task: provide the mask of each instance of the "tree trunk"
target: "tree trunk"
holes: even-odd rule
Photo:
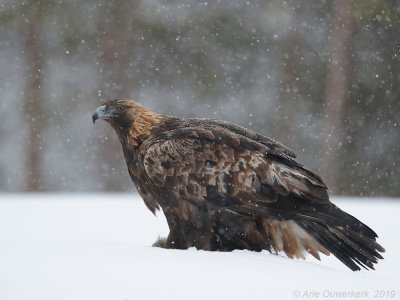
[[[23,102],[27,134],[26,147],[26,168],[25,177],[26,191],[40,191],[42,188],[41,152],[42,125],[43,119],[41,100],[43,101],[41,93],[42,86],[42,79],[43,59],[41,51],[40,38],[40,26],[41,20],[40,13],[37,8],[32,5],[32,9],[28,15],[29,22],[25,28],[25,35],[24,52],[26,60],[26,79]]]
[[[280,113],[275,117],[279,118],[278,122],[279,126],[279,131],[277,135],[283,144],[288,145],[293,148],[297,148],[300,139],[297,133],[296,135],[296,113],[298,113],[299,98],[298,94],[296,77],[298,77],[298,64],[299,58],[297,52],[300,42],[297,33],[291,30],[287,35],[283,47],[285,52],[282,56],[282,60],[281,73],[278,77],[278,88],[279,88],[277,96],[278,102],[278,106]]]
[[[343,139],[342,138],[344,129],[342,124],[350,72],[351,60],[352,33],[353,1],[347,0],[338,0],[334,2],[334,17],[332,38],[330,48],[330,63],[327,76],[325,90],[325,110],[324,115],[326,119],[325,124],[325,136],[323,156],[323,174],[330,189],[335,193],[340,193],[340,187],[338,186],[339,164],[339,154]]]

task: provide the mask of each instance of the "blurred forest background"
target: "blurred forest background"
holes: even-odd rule
[[[356,0],[323,1],[207,0],[166,1],[156,0],[126,1],[58,0],[22,1],[0,0],[0,192],[41,191],[83,192],[104,191],[134,191],[116,135],[105,122],[91,123],[91,116],[95,108],[108,99],[120,97],[132,98],[157,112],[184,117],[198,117],[217,118],[235,122],[282,142],[297,153],[299,161],[325,178],[332,193],[341,195],[384,196],[400,196],[400,1]]]

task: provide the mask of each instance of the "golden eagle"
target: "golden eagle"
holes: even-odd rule
[[[205,250],[231,251],[235,249],[266,250],[276,253],[283,251],[290,258],[303,258],[307,252],[319,260],[319,252],[329,256],[330,252],[353,271],[360,270],[360,266],[373,269],[377,260],[383,257],[378,253],[386,251],[376,242],[377,235],[372,229],[330,202],[326,186],[320,177],[294,160],[295,154],[282,144],[245,128],[225,121],[206,119],[186,119],[157,114],[129,99],[114,99],[97,108],[93,115],[93,124],[98,118],[107,121],[115,130],[121,143],[130,176],[146,205],[153,213],[161,207],[167,220],[170,232],[166,239],[158,241],[158,245],[166,248],[185,249],[192,247]]]

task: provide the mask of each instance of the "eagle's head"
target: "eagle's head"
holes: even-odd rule
[[[140,115],[141,108],[145,108],[137,103],[131,100],[125,99],[115,99],[106,102],[95,110],[93,114],[92,119],[94,125],[97,119],[102,119],[112,124],[112,125],[117,124],[120,126],[129,126],[135,121],[135,116],[138,112]]]
[[[115,99],[106,102],[95,110],[92,117],[93,124],[98,119],[102,119],[110,123],[110,124],[116,131],[120,138],[126,138],[133,141],[138,144],[138,138],[148,136],[153,126],[159,123],[163,116],[153,112],[136,102],[128,99]]]

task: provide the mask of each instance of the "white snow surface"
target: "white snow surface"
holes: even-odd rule
[[[333,202],[374,229],[379,235],[378,241],[386,248],[385,259],[377,264],[375,271],[352,272],[332,256],[323,256],[321,263],[309,255],[306,260],[292,260],[282,255],[275,255],[265,251],[259,253],[243,250],[228,252],[211,252],[194,250],[169,250],[151,247],[158,236],[167,236],[168,229],[164,216],[159,212],[157,218],[148,211],[140,197],[135,194],[47,194],[24,195],[1,194],[0,199],[0,300],[94,299],[98,300],[105,299],[131,300],[136,299],[300,299],[367,299],[371,298],[400,299],[399,269],[400,265],[400,244],[399,240],[400,218],[400,199],[332,198]]]

